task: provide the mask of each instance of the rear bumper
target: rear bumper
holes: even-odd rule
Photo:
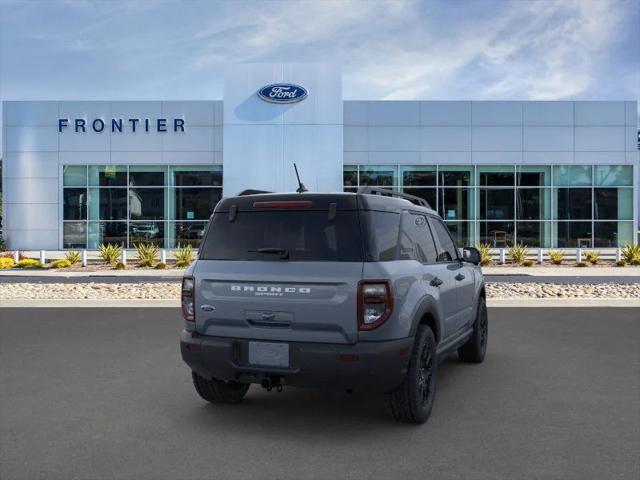
[[[208,378],[249,383],[260,383],[266,377],[280,377],[285,385],[343,389],[388,391],[399,385],[406,375],[409,358],[414,341],[412,337],[398,340],[379,342],[361,342],[353,345],[339,344],[305,343],[288,342],[289,348],[290,367],[270,367],[251,365],[248,361],[248,344],[251,339],[241,339],[205,336],[183,330],[181,336],[181,352],[183,360],[197,373]]]

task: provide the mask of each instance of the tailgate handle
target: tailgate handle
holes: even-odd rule
[[[290,322],[277,321],[273,321],[265,320],[267,321],[259,320],[253,320],[249,319],[251,320],[247,320],[249,324],[256,327],[279,328],[290,328],[291,324]]]

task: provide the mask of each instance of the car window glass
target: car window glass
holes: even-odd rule
[[[396,260],[397,249],[399,241],[400,215],[398,213],[374,211],[366,211],[362,213],[367,219],[366,223],[369,229],[368,235],[369,247],[368,259],[372,261],[389,261]]]
[[[436,250],[426,216],[413,213],[406,213],[403,218],[403,222],[401,238],[401,259],[414,259],[422,263],[432,263],[436,261]]]
[[[441,220],[431,218],[431,223],[434,233],[437,237],[440,245],[437,258],[437,261],[442,262],[448,262],[456,260],[458,257],[457,250],[453,241],[448,231]]]

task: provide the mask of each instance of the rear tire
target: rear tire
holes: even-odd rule
[[[486,301],[484,297],[480,297],[478,304],[477,311],[472,334],[468,341],[463,346],[458,349],[458,355],[461,361],[469,363],[480,363],[484,360],[486,352],[488,337],[488,319]]]
[[[413,350],[409,362],[408,372],[402,384],[398,387],[385,395],[387,406],[393,418],[397,421],[407,423],[422,424],[426,422],[430,415],[433,406],[435,395],[436,365],[437,366],[435,337],[431,329],[425,325],[420,325],[417,331]]]
[[[234,382],[226,382],[214,379],[208,379],[199,375],[192,371],[192,378],[196,392],[205,400],[213,403],[232,404],[236,404],[241,402],[249,388],[250,384]]]

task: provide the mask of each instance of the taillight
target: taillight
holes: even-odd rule
[[[191,322],[195,322],[194,291],[194,279],[190,277],[184,277],[182,282],[181,299],[181,307],[183,316],[186,321]]]
[[[369,280],[365,281],[360,281],[358,285],[358,330],[372,330],[378,327],[390,317],[393,307],[393,299],[390,282],[387,280]]]

